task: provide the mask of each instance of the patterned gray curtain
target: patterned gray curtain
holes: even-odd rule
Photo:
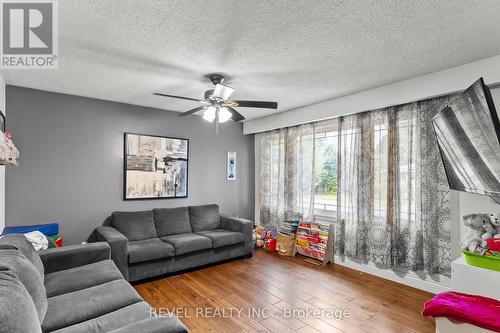
[[[450,97],[443,97],[343,117],[339,118],[338,220],[342,222],[342,231],[337,239],[341,253],[349,257],[391,267],[404,267],[413,270],[423,270],[450,276],[451,253],[450,238],[450,193],[432,126],[432,118]]]
[[[299,215],[306,219],[313,219],[314,174],[314,124],[306,124],[264,133],[261,140],[260,177],[261,184],[260,197],[260,220],[262,225],[273,228],[278,227],[287,216],[295,216]]]
[[[283,129],[264,133],[261,142],[260,169],[260,222],[262,226],[275,228],[284,219],[285,207],[285,194],[284,190],[285,170],[285,141],[287,130]]]

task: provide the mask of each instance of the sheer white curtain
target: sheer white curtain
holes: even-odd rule
[[[388,169],[387,142],[388,134],[387,114],[383,111],[372,111],[339,118],[339,159],[341,164],[339,169],[338,218],[343,224],[343,232],[338,239],[342,242],[342,253],[352,258],[368,260],[378,264],[390,263],[390,233],[387,221],[387,175]]]
[[[314,179],[314,124],[306,124],[265,133],[261,139],[260,176],[261,185],[260,194],[260,220],[262,225],[273,227],[278,227],[283,220],[287,217],[299,215],[306,219],[313,219]]]
[[[276,227],[284,219],[285,211],[285,188],[284,184],[285,174],[285,141],[287,130],[283,129],[264,133],[261,142],[260,171],[260,224],[269,227]]]

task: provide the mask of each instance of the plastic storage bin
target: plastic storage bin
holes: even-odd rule
[[[475,253],[467,251],[462,251],[464,254],[466,262],[470,265],[487,269],[498,271],[500,271],[500,258],[495,256],[485,256]]]

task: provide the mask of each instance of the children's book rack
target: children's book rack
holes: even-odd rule
[[[306,222],[302,222],[298,225],[293,253],[294,257],[297,253],[320,261],[324,267],[328,263],[334,263],[334,236],[335,236],[333,224],[327,225],[323,225],[318,223]]]

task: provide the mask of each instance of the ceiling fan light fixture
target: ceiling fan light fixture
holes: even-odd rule
[[[245,117],[236,110],[235,107],[259,108],[274,109],[278,109],[278,103],[270,101],[238,100],[231,100],[230,98],[235,89],[221,83],[224,82],[224,77],[220,72],[207,75],[215,88],[204,91],[204,100],[195,98],[159,93],[154,93],[154,95],[170,98],[173,98],[197,102],[203,104],[178,115],[179,117],[183,117],[203,112],[203,119],[211,123],[215,122],[217,129],[219,124],[230,120],[237,122],[245,121]]]
[[[219,83],[215,86],[214,91],[212,97],[217,98],[218,98],[224,101],[228,100],[235,89],[233,88]]]
[[[203,118],[204,119],[209,122],[213,122],[215,120],[216,114],[216,108],[212,106],[210,106],[204,111]]]
[[[219,114],[218,115],[220,124],[221,123],[223,123],[231,119],[232,115],[228,110],[226,107],[219,107],[218,110]]]

